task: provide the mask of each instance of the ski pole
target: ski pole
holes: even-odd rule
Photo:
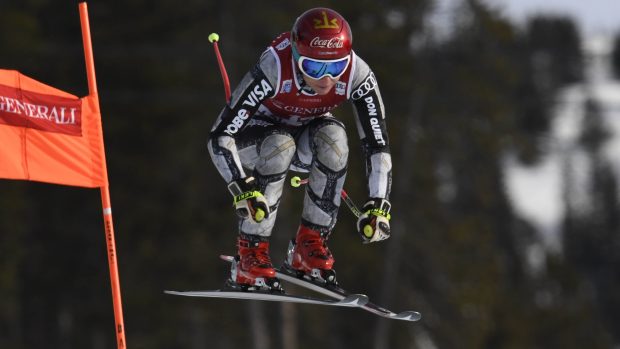
[[[362,213],[357,206],[348,195],[346,191],[342,189],[340,194],[342,199],[345,203],[351,212],[358,220]],[[290,182],[291,186],[296,187],[307,184],[309,180],[307,179],[302,179],[298,176],[292,177]],[[366,224],[363,229],[364,236],[372,236],[374,230],[370,224]]]
[[[218,46],[219,36],[217,33],[211,33],[208,37],[208,39],[213,45],[221,75],[224,86],[225,92],[225,96],[227,103],[229,100],[231,95],[230,84],[226,69]],[[265,211],[258,207],[255,212],[254,216],[257,222],[259,222],[263,220],[265,216]]]
[[[208,39],[213,45],[218,63],[220,71],[224,85],[226,101],[228,102],[230,98],[231,94],[229,78],[228,77],[225,66],[218,47],[219,35],[216,33],[211,33],[208,37]]]
[[[348,195],[346,191],[343,188],[341,191],[341,197],[353,215],[358,219],[362,214],[357,206]],[[308,183],[308,179],[302,179],[298,176],[292,177],[290,182],[291,186],[295,187],[299,187]],[[371,229],[373,227],[367,226]],[[366,230],[366,226],[364,229]]]

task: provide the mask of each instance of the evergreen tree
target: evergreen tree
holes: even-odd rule
[[[619,249],[620,207],[617,177],[614,168],[605,155],[605,146],[611,135],[605,123],[598,102],[589,98],[585,103],[585,112],[581,135],[579,142],[583,148],[589,164],[586,180],[588,197],[579,199],[568,197],[568,202],[579,203],[567,207],[564,230],[564,249],[567,262],[581,274],[580,282],[572,292],[576,292],[578,297],[575,301],[587,304],[594,304],[595,322],[606,329],[599,337],[611,339],[615,344],[620,341],[615,325],[618,320],[620,282],[618,282]]]
[[[620,79],[620,34],[616,34],[614,38],[611,59],[612,70],[616,79]]]
[[[534,73],[536,80],[541,87],[552,90],[564,85],[581,81],[583,77],[583,59],[581,49],[581,38],[575,23],[571,18],[558,16],[537,16],[529,20],[527,27],[527,33],[529,48],[535,69]]]

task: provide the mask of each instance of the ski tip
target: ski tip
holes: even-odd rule
[[[417,321],[421,320],[422,316],[419,312],[415,311],[403,311],[393,316],[393,319],[408,321]]]
[[[179,295],[183,293],[179,291],[165,290],[163,290],[164,294],[177,295]]]
[[[235,258],[235,257],[227,255],[221,255],[218,257],[224,261],[229,262],[233,262]]]

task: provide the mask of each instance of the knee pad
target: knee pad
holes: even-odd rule
[[[335,122],[331,122],[315,130],[313,137],[314,153],[316,158],[321,164],[334,171],[342,171],[347,165],[349,151],[346,132],[342,124]]]
[[[280,174],[286,172],[289,167],[294,154],[295,154],[296,146],[293,137],[287,134],[282,134],[277,133],[266,136],[258,148],[258,161],[256,165],[256,170],[263,175],[271,175]]]

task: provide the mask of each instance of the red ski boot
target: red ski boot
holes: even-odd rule
[[[326,243],[327,239],[326,235],[300,224],[300,226],[295,239],[290,242],[287,256],[284,267],[299,276],[321,284],[328,284],[337,285],[336,280],[336,273],[332,268],[335,261]]]
[[[250,291],[283,292],[281,285],[278,279],[275,277],[276,273],[269,256],[269,241],[263,237],[241,234],[238,239],[238,254],[236,257],[236,262],[232,263],[231,272],[231,277],[227,286],[237,290]]]

